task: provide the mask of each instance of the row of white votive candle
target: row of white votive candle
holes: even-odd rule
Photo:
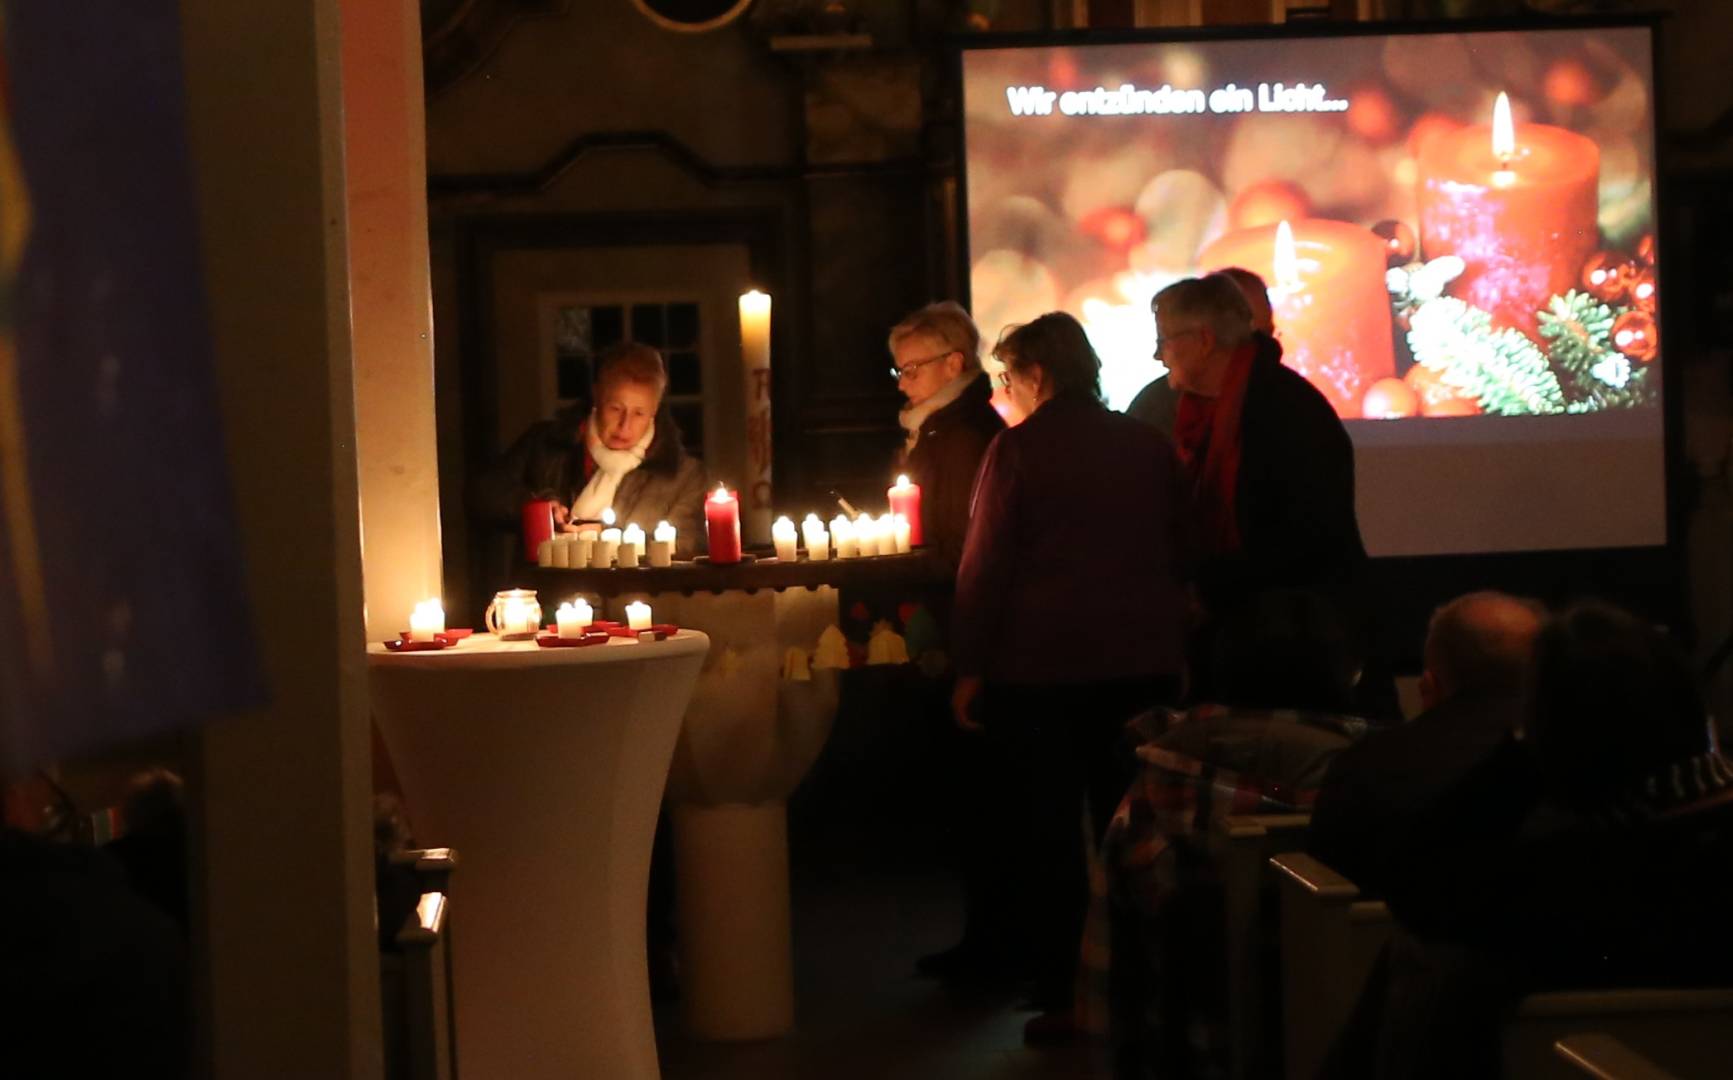
[[[636,523],[628,524],[624,530],[609,527],[598,533],[561,534],[538,545],[537,562],[539,566],[555,568],[608,568],[617,565],[622,568],[637,568],[645,558],[651,567],[667,567],[672,563],[677,531],[667,522],[660,522],[646,545],[646,535]]]
[[[801,534],[810,559],[820,562],[831,558],[833,550],[838,559],[890,554],[902,554],[911,552],[911,529],[906,516],[888,513],[875,518],[863,513],[852,521],[840,514],[830,522],[829,532],[816,514],[809,514],[801,524]],[[797,539],[794,523],[787,516],[777,519],[772,528],[772,537],[778,560],[791,562],[797,559]]]
[[[556,624],[558,635],[563,638],[577,638],[595,621],[593,607],[582,598],[560,605],[556,612]],[[649,605],[641,601],[633,601],[625,606],[628,629],[635,631],[650,630],[652,623],[652,613]]]

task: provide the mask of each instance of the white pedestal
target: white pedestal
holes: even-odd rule
[[[393,655],[369,651],[369,685],[374,714],[397,769],[419,842],[456,847],[463,865],[454,882],[451,909],[458,1071],[464,1077],[521,1079],[586,1077],[651,1080],[659,1075],[648,993],[644,919],[651,843],[665,779],[684,711],[709,643],[703,634],[686,631],[653,645],[621,640],[585,649],[542,649],[533,642],[504,643],[483,634],[443,651]]]
[[[754,806],[673,804],[673,821],[678,885],[677,918],[681,965],[681,1000],[686,1028],[702,1039],[745,1040],[779,1037],[792,1031],[794,1018],[786,816],[786,804],[779,801]]]

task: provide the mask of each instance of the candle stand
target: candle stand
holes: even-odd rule
[[[825,746],[837,706],[838,671],[820,668],[785,677],[784,661],[790,648],[811,652],[822,630],[836,623],[839,586],[931,582],[949,577],[935,560],[915,554],[861,559],[786,562],[766,557],[734,565],[678,563],[670,567],[617,570],[536,570],[533,579],[537,592],[552,603],[580,594],[604,606],[617,619],[628,601],[648,598],[657,620],[702,630],[712,642],[681,731],[667,788],[674,832],[684,1023],[698,1037],[721,1040],[761,1039],[787,1034],[795,1024],[790,932],[786,802]]]
[[[437,651],[391,654],[379,643],[369,647],[369,691],[374,718],[393,758],[418,834],[462,850],[465,864],[462,886],[454,900],[453,960],[457,1060],[466,1077],[595,1077],[650,1080],[659,1075],[645,957],[645,899],[657,810],[678,730],[708,644],[702,633],[684,631],[651,645],[619,639],[591,648],[554,650],[479,634]]]

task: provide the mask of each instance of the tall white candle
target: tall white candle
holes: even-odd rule
[[[593,621],[593,610],[586,600],[579,599],[568,603],[562,603],[556,613],[558,636],[562,638],[575,638],[581,636],[584,630]]]
[[[565,536],[560,536],[551,541],[552,546],[549,565],[556,568],[569,568],[574,565],[570,560],[575,551],[575,544]]]
[[[622,533],[622,538],[617,551],[618,565],[623,568],[636,568],[644,552],[644,532],[636,523],[628,525]]]
[[[858,549],[853,527],[846,517],[840,514],[831,521],[830,532],[837,559],[846,559],[856,557]]]
[[[662,521],[655,528],[648,550],[648,560],[651,567],[667,567],[671,565],[676,539],[676,530],[666,521]]]
[[[545,568],[554,566],[554,550],[558,540],[551,538],[539,542],[537,549],[537,565]]]
[[[898,514],[894,516],[892,529],[894,537],[896,553],[902,554],[911,552],[912,548],[910,523],[906,516]]]
[[[756,288],[739,295],[739,306],[746,415],[747,473],[739,488],[742,532],[749,541],[761,544],[771,527],[772,470],[771,377],[771,298]]]
[[[869,515],[862,513],[854,520],[854,532],[860,555],[864,557],[874,556],[879,553],[879,542],[877,522]]]
[[[410,615],[409,641],[431,641],[445,629],[445,617],[441,602],[437,597],[416,603]]]
[[[830,540],[823,524],[815,513],[809,513],[802,523],[802,531],[809,558],[815,561],[824,561],[829,559]]]
[[[651,626],[652,612],[650,607],[647,603],[640,601],[634,601],[626,605],[626,611],[628,630],[637,631],[648,630]]]
[[[777,560],[784,562],[793,562],[797,560],[797,535],[793,522],[786,515],[775,519],[771,532]]]

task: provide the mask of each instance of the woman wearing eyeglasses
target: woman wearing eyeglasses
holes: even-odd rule
[[[960,558],[968,520],[970,496],[978,467],[990,441],[1005,425],[990,403],[991,385],[979,362],[980,334],[967,312],[958,304],[948,301],[927,305],[905,318],[890,332],[888,346],[893,358],[892,373],[907,401],[898,418],[907,435],[901,458],[902,468],[922,490],[922,528],[926,544],[954,567]]]
[[[1008,331],[993,352],[1007,367],[1010,398],[1026,419],[996,437],[982,464],[958,579],[953,617],[955,722],[1005,750],[1010,764],[996,803],[1003,829],[1018,845],[1019,895],[1028,899],[1024,936],[1032,953],[1037,1003],[1047,1012],[1025,1026],[1026,1042],[1051,1041],[1069,1035],[1073,979],[1087,901],[1084,839],[1079,825],[1086,797],[1097,843],[1133,777],[1133,759],[1123,740],[1124,722],[1146,709],[1176,700],[1185,663],[1186,592],[1181,575],[1184,488],[1173,446],[1154,428],[1106,408],[1099,397],[1100,362],[1076,318],[1056,311]]]

